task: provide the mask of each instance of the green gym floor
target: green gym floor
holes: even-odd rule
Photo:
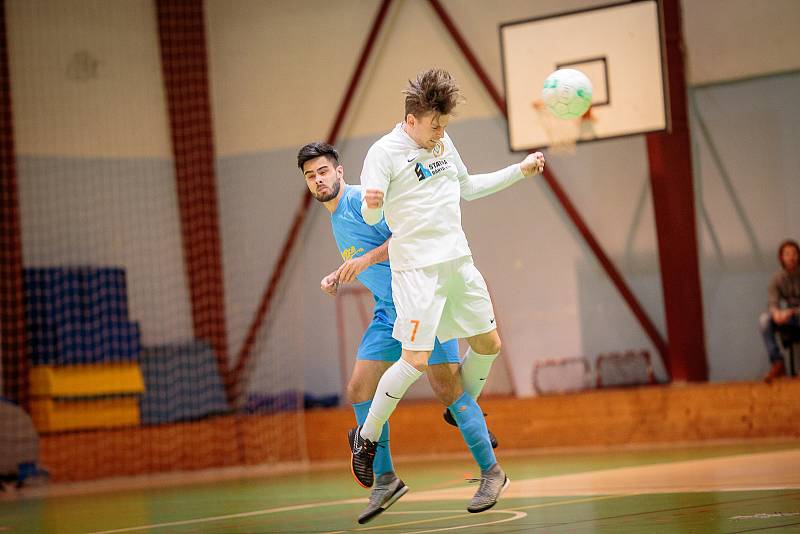
[[[353,482],[347,464],[330,469],[261,478],[246,477],[232,480],[77,494],[42,487],[33,493],[39,497],[0,494],[0,533],[84,533],[153,532],[158,533],[219,532],[342,533],[346,532],[427,533],[433,532],[478,533],[526,532],[545,533],[699,533],[800,532],[800,442],[766,443],[755,443],[605,451],[516,454],[497,454],[512,483],[495,508],[480,514],[469,514],[464,509],[476,486],[466,484],[464,479],[477,474],[467,458],[452,458],[424,461],[396,460],[396,470],[411,490],[388,511],[364,526],[355,521],[369,494]]]

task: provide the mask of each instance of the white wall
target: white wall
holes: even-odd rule
[[[9,56],[16,149],[18,154],[87,157],[111,157],[166,158],[171,155],[157,36],[155,9],[150,2],[134,0],[9,0],[6,5]]]
[[[140,0],[11,0],[6,4],[26,265],[101,262],[128,268],[132,318],[141,321],[147,342],[189,337],[191,329],[153,6]],[[297,147],[327,134],[379,2],[375,0],[237,1],[207,0],[206,13],[230,352],[236,355],[277,259],[305,186],[294,163]],[[696,99],[746,215],[741,218],[708,150],[695,130],[698,205],[708,350],[712,380],[755,379],[767,364],[755,328],[759,296],[774,265],[774,247],[781,238],[799,233],[800,182],[797,178],[798,80],[797,73],[701,89]],[[533,180],[490,198],[464,205],[464,223],[477,263],[492,287],[516,390],[529,395],[532,363],[538,358],[595,354],[608,349],[653,348],[542,181]],[[435,65],[453,70],[468,100],[449,129],[470,168],[481,173],[521,159],[507,150],[504,121],[427,3],[420,0],[395,1],[338,142],[350,181],[356,182],[367,146],[402,117],[402,85],[420,69]],[[580,146],[574,156],[549,156],[549,164],[662,333],[663,311],[643,138],[629,138]],[[338,258],[323,208],[314,204],[272,312],[272,321],[257,345],[251,387],[264,392],[302,386],[316,394],[339,392],[341,381],[333,300],[318,291],[318,279],[336,266]],[[795,22],[800,8],[793,0],[765,0],[769,7],[752,14],[749,2],[688,0],[684,4],[690,80],[705,83],[797,69],[798,35],[784,30]],[[501,87],[498,23],[606,3],[599,0],[499,1],[490,8],[470,0],[443,1],[497,87]],[[741,30],[744,16],[753,18],[758,47]],[[713,246],[712,233],[720,243],[721,253]]]
[[[770,276],[778,269],[777,246],[783,239],[800,237],[800,178],[798,172],[800,161],[796,140],[800,125],[800,108],[784,104],[800,93],[800,72],[695,89],[693,93],[698,108],[692,119],[693,143],[696,149],[695,172],[707,343],[711,378],[715,380],[746,380],[760,375],[768,366],[766,354],[758,335],[757,318],[766,308],[766,286]],[[708,135],[704,137],[699,118],[705,122]]]
[[[140,322],[144,344],[191,339],[192,325],[183,258],[174,177],[153,4],[136,0],[105,2],[101,0],[10,0],[6,5],[13,113],[21,216],[23,262],[25,267],[87,264],[120,266],[126,268],[131,320]]]
[[[248,18],[242,12],[222,14],[224,2],[210,1],[209,10],[215,113],[221,116],[243,114],[240,122],[216,129],[225,167],[244,166],[229,176],[240,176],[223,187],[238,191],[224,205],[227,289],[237,281],[242,298],[229,296],[242,305],[238,312],[247,317],[246,288],[265,287],[264,277],[274,263],[303,186],[294,165],[295,150],[303,143],[325,137],[360,47],[371,20],[378,3],[324,5],[309,3],[274,10],[270,4],[247,5]],[[643,347],[657,353],[547,188],[540,182],[530,182],[492,198],[464,205],[464,224],[478,264],[492,285],[517,391],[530,395],[530,372],[534,359],[585,354],[591,359],[600,351]],[[462,84],[467,100],[450,130],[468,164],[476,171],[490,170],[520,159],[507,151],[504,124],[465,61],[424,2],[398,1],[391,11],[338,142],[351,183],[357,181],[363,155],[371,142],[397,122],[402,103],[399,92],[408,77],[433,63],[451,69]],[[658,328],[664,333],[662,299],[643,137],[583,145],[573,157],[550,157],[550,165]],[[340,388],[333,305],[315,288],[319,278],[333,268],[337,261],[325,215],[320,206],[311,206],[318,212],[298,253],[301,266],[289,283],[307,275],[304,331],[308,387],[317,393],[332,392]],[[488,11],[478,3],[452,0],[444,3],[498,88],[501,84],[497,26],[501,22],[600,4],[596,2],[498,2]],[[711,379],[754,378],[759,371],[757,334],[749,334],[755,363],[739,362],[736,372],[724,372],[728,349],[717,344],[724,326],[708,316]],[[700,23],[687,28],[690,60],[696,72],[706,72],[715,62],[701,59],[708,39]],[[736,24],[738,13],[706,13],[698,2],[685,6],[685,16],[696,22],[713,15],[719,25]],[[258,20],[277,26],[284,46],[277,45],[271,35],[241,35]],[[275,164],[269,169],[245,169],[256,151]],[[263,252],[247,245],[249,233],[240,230],[259,226]],[[758,16],[780,21],[794,7],[787,4]],[[282,52],[260,67],[255,58],[265,50]],[[704,74],[704,80],[735,77],[751,71]],[[343,11],[359,8],[345,30],[340,24]],[[778,133],[766,126],[751,131],[772,140]],[[273,94],[292,94],[277,110]],[[234,200],[252,191],[259,193],[239,206]],[[281,311],[299,317],[299,310],[289,304]],[[294,62],[285,57],[294,45],[299,51]],[[259,257],[237,268],[239,257]],[[776,183],[775,195],[793,192]],[[706,288],[711,298],[718,298],[718,290]],[[332,21],[330,25],[317,25],[319,19]],[[778,68],[767,64],[761,74]],[[228,57],[235,43],[237,58]],[[424,39],[405,38],[409,35],[425,35]]]
[[[800,25],[800,4],[794,0],[766,0],[754,2],[750,0],[682,0],[684,33],[688,51],[687,78],[690,84],[697,85],[755,77],[770,74],[800,70],[800,34],[797,30]]]

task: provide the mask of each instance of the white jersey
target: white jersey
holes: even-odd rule
[[[470,255],[470,250],[461,225],[460,198],[474,199],[507,187],[523,177],[518,163],[495,173],[471,177],[451,139],[446,133],[441,141],[430,151],[421,148],[403,129],[403,123],[399,123],[393,130],[374,143],[368,151],[361,174],[362,194],[367,189],[378,189],[384,192],[383,216],[392,232],[392,239],[389,244],[390,265],[393,270],[416,269]],[[365,221],[372,224],[380,219],[380,212],[372,213],[361,203]]]

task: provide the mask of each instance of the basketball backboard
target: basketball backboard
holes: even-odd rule
[[[635,0],[629,2],[502,24],[500,28],[501,52],[508,121],[508,137],[511,150],[518,151],[546,148],[554,143],[551,132],[533,105],[539,98],[544,79],[553,71],[560,68],[573,68],[583,71],[593,83],[592,121],[575,130],[576,141],[582,142],[666,130],[668,123],[660,18],[658,0]]]

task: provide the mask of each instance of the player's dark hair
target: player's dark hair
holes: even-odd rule
[[[413,80],[409,80],[407,87],[402,91],[405,95],[405,116],[412,114],[416,117],[420,117],[430,112],[444,115],[448,115],[452,113],[457,104],[464,100],[458,85],[449,72],[439,68],[435,68],[422,72]]]
[[[797,252],[800,256],[800,245],[795,241],[791,239],[787,239],[782,242],[781,243],[778,248],[778,258],[780,265],[784,268],[786,267],[783,262],[782,256],[783,250],[787,247],[793,247]]]
[[[324,156],[328,158],[335,167],[339,165],[339,155],[336,149],[331,145],[325,142],[318,141],[307,144],[300,149],[297,156],[297,164],[299,169],[303,172],[303,167],[306,162],[319,157]]]

